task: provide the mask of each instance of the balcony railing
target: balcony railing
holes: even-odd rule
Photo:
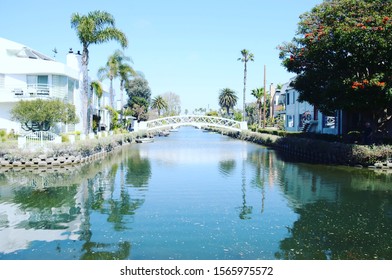
[[[49,97],[50,93],[50,89],[49,85],[45,84],[27,84],[26,89],[26,94],[23,94],[23,96],[27,95],[27,97],[36,97],[34,96],[41,97]]]
[[[37,85],[20,85],[22,86],[16,85],[9,85],[3,88],[0,88],[0,102],[13,102],[19,99],[38,98],[50,98],[54,97],[61,98],[66,95],[60,90],[51,87],[53,86],[36,84]]]

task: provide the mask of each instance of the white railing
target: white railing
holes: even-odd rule
[[[34,132],[31,132],[25,135],[18,138],[18,147],[21,148],[25,148],[28,146],[38,146],[43,147],[45,144],[50,143],[61,143],[61,136],[58,135],[48,131],[38,131]]]
[[[176,128],[180,126],[194,126],[200,128],[205,126],[208,127],[217,127],[230,129],[239,131],[247,129],[247,123],[219,117],[212,116],[190,115],[184,115],[182,116],[176,116],[161,118],[139,123],[138,130],[154,130],[168,128]]]
[[[67,96],[67,90],[69,89],[55,87],[45,84],[26,84],[16,85],[18,84],[12,85],[6,85],[4,88],[0,89],[0,92],[2,97],[0,102],[12,102],[16,101],[20,99],[37,98],[63,98]]]

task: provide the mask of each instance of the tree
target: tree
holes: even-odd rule
[[[236,60],[243,62],[244,64],[244,78],[243,97],[243,122],[245,119],[245,100],[246,88],[247,70],[247,65],[248,61],[254,61],[254,56],[249,50],[245,49],[244,48],[241,52],[242,57],[241,57]]]
[[[89,61],[89,46],[92,44],[99,44],[113,40],[118,41],[123,48],[128,46],[128,41],[124,33],[115,27],[115,19],[111,14],[104,11],[97,10],[88,13],[87,15],[81,15],[78,13],[73,13],[71,16],[71,27],[76,30],[77,35],[83,47],[82,58],[83,84],[83,93],[85,112],[83,116],[83,123],[87,133],[91,131],[92,123],[91,93],[89,89],[88,65]]]
[[[47,100],[39,99],[25,101],[23,100],[19,101],[11,111],[12,119],[21,122],[23,130],[32,131],[48,131],[57,123],[69,124],[70,123],[74,124],[79,121],[77,117],[74,105],[62,101],[58,99]]]
[[[261,126],[261,120],[263,113],[262,115],[263,106],[264,88],[256,88],[251,91],[251,93],[256,99],[256,103],[258,108],[259,122],[259,126]]]
[[[156,97],[152,100],[151,108],[152,107],[153,109],[157,109],[158,113],[158,117],[160,117],[161,110],[165,109],[166,111],[168,107],[168,105],[164,98],[160,95]]]
[[[91,83],[91,87],[94,94],[95,93],[99,101],[102,98],[103,94],[103,89],[101,83],[98,81],[92,81]]]
[[[227,88],[225,88],[221,90],[219,96],[219,104],[221,107],[226,109],[227,115],[231,114],[230,113],[230,108],[235,108],[233,107],[237,104],[238,98],[234,90]]]
[[[267,91],[266,94],[267,97],[265,102],[264,99],[264,88],[256,88],[251,91],[251,94],[256,98],[256,102],[258,110],[259,122],[259,126],[263,125],[262,124],[262,118],[266,117],[265,118],[266,120],[270,115],[270,105],[271,101],[269,97],[269,93]]]
[[[151,90],[148,84],[148,81],[143,78],[139,77],[136,78],[131,80],[130,80],[125,83],[125,87],[127,94],[129,98],[128,102],[128,106],[132,108],[134,103],[141,105],[145,105],[143,104],[139,104],[143,99],[144,101],[142,102],[147,104],[147,109],[150,102],[151,96]]]
[[[118,50],[116,50],[113,54],[109,56],[105,66],[98,69],[97,75],[100,81],[102,81],[106,79],[109,79],[110,83],[109,89],[110,101],[110,106],[114,108],[114,97],[113,80],[119,76],[119,66],[122,60],[129,60],[130,58],[125,56],[122,51]]]
[[[377,126],[381,127],[391,118],[392,98],[392,2],[384,0],[360,0],[356,1],[348,0],[330,0],[316,6],[310,11],[301,15],[297,33],[291,42],[283,43],[279,48],[284,67],[289,71],[298,74],[292,85],[299,93],[299,101],[306,101],[315,106],[324,113],[330,113],[336,110],[345,110],[350,113],[359,112],[368,112],[377,122]]]
[[[119,66],[120,87],[121,97],[121,119],[123,123],[124,107],[124,100],[123,102],[124,95],[124,91],[126,83],[127,83],[130,81],[131,77],[136,77],[140,75],[128,64],[126,63],[121,63]]]
[[[92,81],[91,84],[91,88],[93,92],[97,96],[98,100],[98,106],[101,107],[101,99],[103,95],[103,90],[102,85],[100,81]],[[96,115],[93,115],[93,131],[100,130],[100,122],[101,118],[100,114]]]
[[[162,96],[165,101],[167,105],[166,111],[165,115],[170,116],[179,115],[181,112],[181,103],[180,96],[175,93],[171,92],[167,92],[162,95]]]

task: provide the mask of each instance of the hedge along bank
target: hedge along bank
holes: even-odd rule
[[[237,132],[226,130],[215,130],[214,130],[231,137],[263,145],[275,149],[283,156],[297,160],[313,163],[343,165],[367,167],[392,168],[392,146],[388,145],[370,146],[327,141],[316,139],[306,138],[306,135],[286,136],[285,137],[264,133],[253,132],[249,131]]]
[[[82,141],[78,141],[73,144],[69,143],[52,144],[42,148],[33,147],[32,149],[23,149],[8,147],[10,148],[3,147],[0,151],[0,167],[5,168],[21,169],[28,168],[34,168],[38,167],[43,168],[49,168],[65,166],[87,162],[100,158],[120,147],[132,143],[139,134],[135,133],[129,133],[125,134],[119,134],[97,139],[90,139]]]

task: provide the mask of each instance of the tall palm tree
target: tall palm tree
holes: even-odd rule
[[[251,91],[251,94],[257,99],[256,103],[257,103],[259,119],[259,121],[258,125],[261,126],[262,112],[263,104],[264,88],[256,88]]]
[[[114,99],[113,80],[116,78],[120,76],[120,67],[123,63],[123,61],[130,61],[130,58],[124,55],[124,53],[120,50],[116,50],[113,54],[109,56],[108,60],[106,63],[105,67],[102,67],[98,69],[98,74],[97,72],[98,78],[102,81],[109,78],[110,82],[110,86],[109,90],[110,96],[110,105],[113,109],[114,107]]]
[[[92,94],[89,90],[88,72],[89,54],[89,46],[92,44],[99,44],[114,40],[120,43],[123,48],[127,47],[128,41],[124,33],[115,27],[115,19],[110,13],[103,11],[98,10],[87,13],[87,15],[82,15],[78,13],[73,13],[71,16],[71,27],[76,30],[77,35],[83,47],[82,60],[83,82],[83,88],[84,106],[86,111],[84,115],[84,122],[85,132],[87,133],[91,131],[92,123],[92,115],[91,100]]]
[[[221,90],[219,96],[219,104],[222,108],[226,108],[227,114],[228,116],[230,108],[232,108],[237,104],[238,98],[234,90],[233,90],[229,88],[225,88]]]
[[[250,61],[254,61],[254,56],[249,50],[245,49],[244,48],[241,52],[242,57],[241,57],[236,60],[243,62],[244,64],[244,79],[243,98],[243,121],[245,121],[245,101],[246,87],[247,69],[247,62]]]
[[[163,97],[159,95],[160,96],[156,96],[158,97],[153,98],[151,108],[156,109],[157,109],[158,113],[158,117],[160,117],[160,113],[162,109],[166,109],[167,111],[168,105],[166,101]]]

